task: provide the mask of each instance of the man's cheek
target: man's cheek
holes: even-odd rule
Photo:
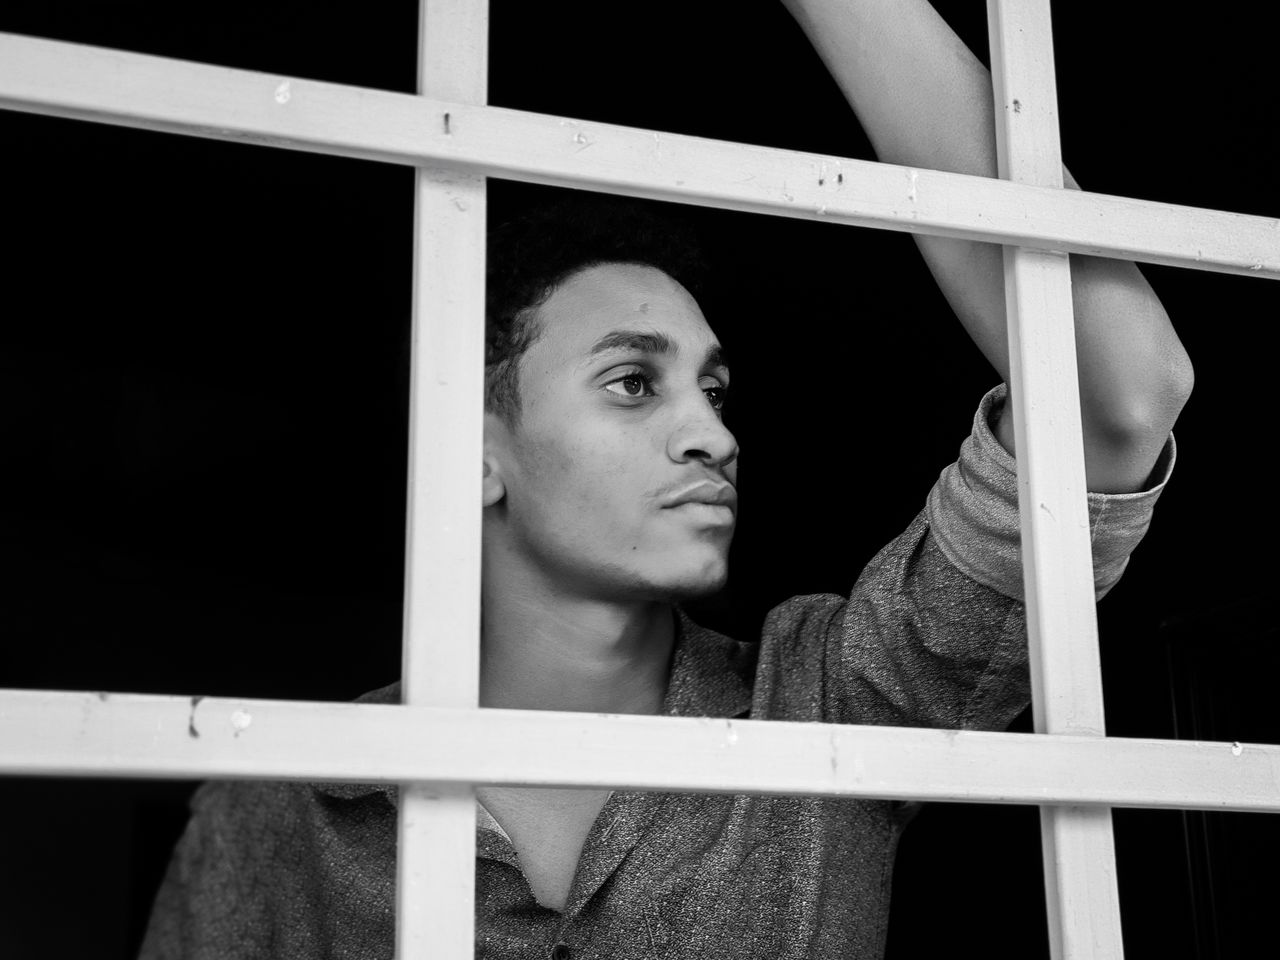
[[[589,461],[586,450],[575,445],[568,445],[558,442],[561,438],[550,438],[544,442],[531,444],[524,451],[522,472],[530,490],[539,498],[553,498],[570,495],[583,481]]]

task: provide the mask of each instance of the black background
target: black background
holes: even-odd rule
[[[0,111],[3,262],[3,599],[0,686],[347,700],[398,673],[412,170]],[[906,235],[695,209],[718,280],[707,313],[734,356],[735,392],[728,418],[743,447],[741,516],[730,588],[700,609],[704,620],[741,638],[753,634],[768,607],[793,594],[847,589],[862,564],[915,514],[939,469],[951,460],[992,374],[952,317]],[[1278,663],[1269,608],[1276,526],[1266,465],[1277,340],[1277,285],[1256,279],[1144,267],[1196,363],[1197,388],[1178,425],[1180,465],[1124,581],[1099,607],[1109,731],[1112,735],[1279,742],[1271,689]],[[870,150],[831,80],[783,11],[770,2],[500,3],[493,3],[490,102],[497,105],[766,145],[871,159]],[[1257,19],[1263,5],[1073,4],[1054,8],[1065,159],[1087,190],[1263,215],[1279,214],[1273,36]],[[0,957],[132,956],[191,783],[0,780]],[[0,6],[0,30],[403,92],[413,90],[416,5],[227,0],[216,4],[27,1]],[[1115,813],[1125,940],[1130,957],[1248,957],[1269,935],[1280,834],[1271,816],[1120,810]],[[947,947],[991,957],[1046,957],[1037,814],[1034,808],[930,805],[906,833],[897,872],[889,956],[903,959]],[[985,5],[947,0],[938,6],[973,48],[985,54]],[[501,220],[536,192],[493,182],[491,212]]]

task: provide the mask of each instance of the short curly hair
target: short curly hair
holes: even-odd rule
[[[696,299],[702,294],[707,268],[691,225],[686,221],[654,210],[654,204],[586,193],[541,206],[489,232],[487,258],[485,407],[511,423],[518,422],[521,408],[518,380],[520,358],[540,334],[536,311],[567,279],[590,267],[608,263],[634,263],[658,268],[682,284]]]

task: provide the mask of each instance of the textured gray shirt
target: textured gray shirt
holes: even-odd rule
[[[615,791],[590,829],[563,913],[539,906],[499,825],[481,808],[477,828],[477,957],[507,960],[590,958],[832,958],[872,960],[883,953],[894,850],[913,805],[864,799],[634,793]],[[758,643],[738,643],[682,617],[663,712],[670,715],[985,729],[1003,729],[1029,701],[1014,462],[990,433],[989,418],[1005,394],[999,387],[985,397],[957,462],[943,471],[920,515],[866,566],[849,594],[795,597],[770,612]],[[244,782],[207,784],[193,799],[193,813],[156,902],[141,957],[234,960],[242,958],[391,958],[394,940],[395,787],[361,785]],[[1114,585],[1144,532],[1175,456],[1171,437],[1146,492],[1088,496],[1098,596]],[[365,699],[395,703],[399,690],[393,685]]]

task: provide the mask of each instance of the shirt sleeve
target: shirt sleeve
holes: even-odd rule
[[[944,470],[927,497],[926,514],[933,537],[946,557],[970,578],[1014,599],[1023,599],[1016,463],[995,437],[990,424],[1003,407],[1008,391],[1003,383],[985,395],[974,418],[972,432],[962,446],[958,460]],[[1144,491],[1126,494],[1087,493],[1096,596],[1100,599],[1115,585],[1150,523],[1154,506],[1170,475],[1176,458],[1176,447],[1171,434]]]
[[[991,432],[990,420],[1004,401],[1003,386],[985,396],[957,461],[944,470],[928,496],[925,509],[865,567],[847,598],[827,595],[794,598],[771,612],[766,622],[761,652],[770,714],[845,723],[1003,730],[1029,702],[1029,690],[1015,463]],[[1088,494],[1097,593],[1099,597],[1114,585],[1150,523],[1152,509],[1172,468],[1174,449],[1171,436],[1147,490],[1129,495]]]

